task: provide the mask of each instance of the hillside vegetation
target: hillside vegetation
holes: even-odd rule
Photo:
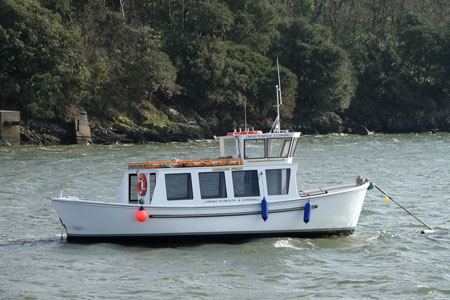
[[[350,131],[352,127],[363,125],[370,130],[385,132],[404,132],[438,130],[450,132],[450,1],[436,0],[155,0],[151,1],[119,0],[0,0],[0,109],[20,110],[25,121],[44,122],[61,125],[69,123],[80,109],[85,109],[96,125],[121,124],[151,128],[185,123],[202,127],[203,136],[209,136],[244,126],[244,107],[251,126],[269,129],[275,115],[276,57],[280,60],[283,95],[282,117],[284,126],[309,132]]]

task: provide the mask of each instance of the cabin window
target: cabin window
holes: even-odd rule
[[[192,185],[191,174],[187,173],[180,174],[165,174],[165,180],[167,196],[167,200],[189,200],[193,199]]]
[[[291,138],[271,138],[273,139],[268,139],[268,157],[287,157],[289,153],[289,150],[291,142]]]
[[[225,177],[224,172],[205,172],[203,173],[199,173],[199,178],[201,198],[203,199],[220,198],[226,198],[227,196],[225,182]]]
[[[258,174],[256,170],[250,171],[233,171],[232,174],[233,183],[234,191],[234,197],[246,197],[259,196],[260,194],[259,189],[259,185]]]
[[[299,139],[300,138],[295,138],[293,143],[293,147],[291,148],[293,148],[291,152],[291,153],[292,158],[295,154],[297,147]]]
[[[245,159],[252,158],[264,158],[265,156],[265,140],[263,139],[245,139],[244,146],[245,144],[245,149],[244,151],[245,155]]]
[[[236,139],[234,138],[223,139],[224,145],[224,157],[231,158],[235,157],[236,155]]]
[[[150,173],[149,176],[149,186],[150,200],[154,199],[153,198],[153,193],[155,189],[156,183],[156,174],[154,173]]]
[[[137,182],[137,174],[129,174],[129,203],[137,203],[138,201]]]
[[[268,193],[268,195],[287,195],[289,191],[290,173],[290,169],[269,169],[271,170],[266,170],[266,178]]]

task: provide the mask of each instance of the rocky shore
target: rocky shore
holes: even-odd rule
[[[217,135],[222,135],[226,130],[218,128],[219,120],[211,117],[206,120],[197,115],[187,117],[173,108],[165,112],[169,120],[168,124],[137,124],[130,122],[113,123],[104,125],[97,121],[91,121],[90,126],[93,144],[135,143],[140,144],[155,142],[184,142],[189,140],[210,139]],[[287,122],[283,124],[283,127],[292,131],[300,131],[305,135],[340,133],[367,135],[371,132],[390,133],[431,132],[450,132],[450,118],[446,112],[437,112],[428,115],[424,113],[414,115],[400,114],[385,118],[375,114],[365,116],[361,114],[356,118],[345,115],[341,116],[332,112],[327,112],[304,121],[299,125]],[[45,145],[76,144],[73,124],[58,125],[45,122],[28,121],[21,128],[21,145]],[[8,145],[5,141],[1,145]],[[269,129],[261,128],[265,131]]]

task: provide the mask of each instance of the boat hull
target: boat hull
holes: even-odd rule
[[[356,227],[364,200],[368,183],[358,186],[344,186],[321,190],[321,193],[302,193],[299,198],[286,201],[273,201],[268,203],[268,218],[265,222],[262,217],[260,204],[232,205],[196,207],[160,207],[144,206],[150,217],[143,222],[136,221],[136,216],[139,206],[135,205],[76,200],[67,198],[56,198],[52,199],[61,221],[66,230],[68,241],[152,241],[156,242],[214,240],[222,241],[243,239],[251,237],[285,236],[298,237],[313,237],[352,234]],[[310,221],[306,224],[303,220],[305,204],[309,201],[312,206]]]

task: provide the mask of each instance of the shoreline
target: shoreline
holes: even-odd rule
[[[95,118],[84,125],[88,134],[85,139],[78,139],[74,122],[59,123],[39,120],[26,120],[20,125],[20,145],[61,145],[84,144],[138,144],[180,142],[196,140],[212,139],[216,136],[221,136],[233,131],[233,127],[239,129],[238,123],[234,122],[229,124],[217,118],[203,118],[197,115],[193,117],[187,117],[172,108],[166,122],[143,124],[135,120],[117,121],[106,122]],[[332,112],[328,112],[319,115],[311,116],[303,116],[302,121],[293,119],[283,122],[282,128],[292,132],[301,132],[303,136],[327,135],[332,134],[354,134],[359,135],[382,134],[435,133],[450,133],[450,117],[448,123],[443,121],[438,124],[426,123],[421,119],[410,118],[407,123],[404,119],[389,119],[383,122],[374,116],[368,116],[358,115],[360,119],[356,119],[349,114],[341,116]],[[271,120],[264,120],[267,122],[258,122],[250,126],[267,133],[270,129]],[[0,138],[0,145],[6,147],[9,143]]]
[[[85,143],[84,145],[90,144],[97,145],[130,144],[144,144],[161,143],[186,142],[204,140],[214,140],[215,136],[219,136],[223,134],[201,135],[198,129],[189,132],[189,127],[181,125],[182,129],[177,126],[171,125],[172,128],[165,128],[159,132],[156,130],[148,130],[144,129],[140,126],[126,130],[122,128],[106,127],[92,127],[92,143]],[[71,132],[65,132],[60,129],[52,131],[47,128],[43,129],[39,132],[21,125],[21,141],[20,146],[24,146],[28,145],[33,146],[72,145],[77,144],[72,136]],[[360,130],[356,131],[348,130],[337,132],[332,131],[323,133],[313,132],[307,128],[306,132],[300,130],[303,136],[351,135],[359,135],[363,136],[367,135],[388,134],[449,134],[450,131],[433,130],[417,132],[379,132],[371,131],[364,127],[364,130]],[[0,146],[12,146],[8,142],[0,139]]]

